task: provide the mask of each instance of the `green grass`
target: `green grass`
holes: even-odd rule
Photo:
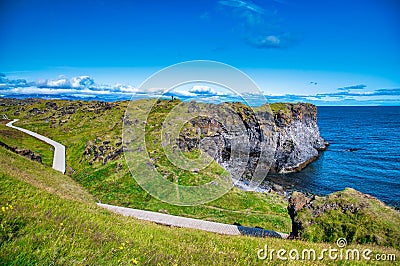
[[[49,167],[43,165],[37,162],[33,161],[9,151],[2,147],[1,146],[0,155],[0,166],[1,164],[0,172],[4,175],[15,177],[19,180],[30,184],[40,189],[67,199],[72,199],[83,202],[94,202],[93,197],[85,190],[68,176],[65,176]],[[13,198],[17,197],[16,194]]]
[[[345,237],[348,242],[357,243],[375,243],[379,245],[392,246],[400,249],[400,213],[392,208],[384,205],[381,201],[361,193],[353,189],[347,188],[348,189],[331,194],[326,197],[317,197],[313,204],[312,209],[304,209],[300,211],[298,219],[303,224],[304,230],[301,236],[305,240],[330,242],[340,237]],[[328,210],[316,216],[316,212],[322,209]]]
[[[236,222],[246,226],[259,227],[288,233],[291,229],[291,222],[286,210],[287,202],[285,198],[274,194],[265,195],[261,193],[246,192],[234,189],[218,200],[204,205],[189,207],[184,207],[168,204],[156,199],[151,196],[139,186],[130,173],[123,156],[104,165],[97,161],[90,165],[88,160],[83,154],[86,143],[99,137],[103,140],[108,140],[113,144],[122,134],[122,119],[128,102],[116,102],[112,108],[103,110],[93,102],[69,101],[54,100],[58,107],[57,111],[47,107],[45,100],[38,100],[25,106],[11,105],[2,110],[11,118],[20,118],[16,125],[39,133],[58,141],[66,146],[67,162],[66,172],[82,185],[85,189],[99,201],[110,204],[155,211],[166,211],[171,214],[232,224]],[[216,179],[223,169],[215,162],[198,174],[176,168],[159,152],[161,144],[159,135],[161,126],[159,120],[163,118],[171,108],[179,102],[162,101],[155,105],[146,125],[149,132],[147,136],[147,149],[154,160],[157,168],[161,173],[168,174],[169,178],[182,184],[198,185]],[[128,119],[143,124],[147,109],[156,102],[154,100],[143,99],[134,102],[132,109],[135,109],[134,117]],[[63,110],[72,105],[76,106],[76,112],[72,114],[63,114]],[[243,110],[243,114],[251,112],[246,107],[239,104],[234,104],[236,109]],[[196,151],[184,154],[188,157],[197,156]],[[35,108],[44,113],[35,114],[29,111]],[[18,116],[13,115],[16,111],[20,112]]]
[[[171,205],[154,198],[141,188],[132,176],[122,155],[104,165],[100,159],[90,164],[91,157],[83,155],[87,142],[102,143],[109,140],[112,149],[117,148],[115,143],[120,140],[122,132],[122,119],[128,102],[116,102],[111,107],[103,103],[72,101],[55,101],[59,109],[46,108],[46,100],[38,100],[24,105],[4,105],[2,112],[13,118],[20,118],[18,125],[54,139],[67,146],[67,174],[85,188],[85,198],[93,197],[97,201],[110,204],[153,211],[160,211],[172,214],[232,224],[237,223],[247,226],[257,226],[272,230],[289,233],[291,229],[291,221],[287,212],[287,202],[285,198],[273,193],[265,194],[261,193],[245,192],[235,188],[219,199],[203,205],[188,207]],[[390,209],[380,208],[373,208],[373,212],[354,217],[332,212],[316,219],[312,225],[306,229],[302,237],[312,241],[322,241],[333,242],[335,238],[345,236],[354,243],[373,242],[397,247],[398,233],[398,215],[388,215]],[[165,156],[159,153],[161,146],[159,133],[161,128],[160,121],[177,102],[161,101],[155,106],[146,125],[148,130],[146,147],[158,170],[171,180],[180,184],[200,184],[218,178],[220,167],[214,163],[197,175],[187,171],[175,169]],[[127,119],[137,124],[143,124],[147,115],[146,111],[156,101],[143,99],[133,102],[134,115]],[[11,173],[15,176],[23,176],[23,180],[44,189],[49,189],[41,184],[47,183],[31,176],[41,177],[40,172],[31,172],[27,175],[23,169],[11,168],[4,173]],[[52,170],[30,161],[25,167],[27,171],[32,171],[31,164],[44,173]],[[232,107],[242,112],[243,117],[247,117],[251,110],[235,102]],[[287,104],[271,104],[273,113],[287,108]],[[194,151],[184,154],[190,158],[196,158],[198,151]],[[71,105],[76,107],[76,111],[70,114],[66,111]],[[394,236],[394,243],[387,243],[390,234]],[[304,213],[304,221],[310,220],[310,214]],[[8,141],[22,142],[11,136]],[[29,112],[36,107],[41,113]],[[35,141],[31,140],[26,144],[30,145]],[[71,195],[63,192],[57,195]],[[380,240],[380,236],[384,236],[385,241]],[[13,115],[17,110],[20,115]],[[353,200],[350,198],[343,197],[347,200]],[[42,155],[42,151],[37,151]]]
[[[248,226],[258,226],[269,229],[285,232],[290,232],[290,222],[286,209],[287,203],[284,198],[273,193],[267,195],[261,193],[245,192],[235,188],[231,191],[219,199],[204,205],[186,207],[172,205],[155,199],[140,187],[129,172],[122,170],[116,171],[117,167],[119,163],[126,167],[123,161],[119,162],[114,162],[102,167],[90,174],[81,172],[73,177],[86,188],[97,199],[104,203],[147,210],[158,211],[166,211],[171,214],[232,224],[236,222]],[[121,176],[121,172],[126,173]]]
[[[298,102],[300,103],[273,103],[269,105],[270,108],[273,114],[277,114],[277,113],[281,112],[290,118],[293,114],[293,111],[295,114],[297,110],[302,109],[303,109],[303,113],[305,112],[304,109],[304,108],[308,109],[306,108],[314,107],[312,104],[308,103],[302,103]]]
[[[225,170],[215,162],[213,162],[208,166],[197,173],[193,173],[188,170],[178,168],[170,161],[164,153],[161,141],[161,135],[162,123],[159,121],[164,121],[171,110],[181,102],[177,100],[175,101],[162,100],[157,102],[153,107],[147,119],[145,141],[146,139],[146,151],[150,154],[154,161],[154,164],[159,173],[167,177],[169,181],[180,185],[191,186],[196,186],[208,183],[218,178]],[[198,151],[184,152],[183,154],[186,158],[198,158],[199,156]]]
[[[257,259],[257,251],[267,244],[270,249],[314,249],[319,253],[324,249],[335,248],[335,244],[321,243],[309,243],[297,240],[265,239],[240,236],[226,236],[194,230],[178,228],[172,228],[113,214],[96,206],[87,193],[69,177],[25,158],[0,148],[0,207],[4,207],[0,213],[0,265],[134,265],[134,261],[139,265],[262,265],[266,263],[273,265],[281,265],[282,261],[277,259],[264,261]],[[351,248],[370,249],[375,253],[395,254],[399,258],[399,251],[393,249],[367,245],[352,245]],[[300,261],[304,265],[343,265],[343,262],[324,260],[322,261]],[[367,261],[351,262],[349,265],[365,265]],[[299,261],[289,261],[288,265],[298,265]],[[392,265],[393,261],[388,263],[376,263],[376,265]],[[12,158],[12,163],[8,162],[6,158]]]
[[[289,103],[274,103],[269,105],[271,109],[271,111],[275,114],[281,111],[285,114],[288,115],[290,114],[290,105],[293,105]]]
[[[18,149],[28,149],[41,156],[43,165],[52,166],[53,158],[53,151],[52,147],[45,143],[37,139],[19,131],[15,129],[6,126],[7,120],[0,120],[0,141],[11,147],[15,147]]]

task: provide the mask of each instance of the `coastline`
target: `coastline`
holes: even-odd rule
[[[334,181],[321,185],[321,174],[325,174],[327,170],[321,170],[327,163],[334,162],[332,156],[340,156],[346,158],[356,158],[360,154],[367,153],[368,149],[361,149],[354,144],[342,147],[337,144],[345,137],[340,135],[341,133],[337,128],[337,135],[343,138],[336,141],[325,152],[321,152],[321,148],[317,146],[315,150],[317,156],[310,157],[297,164],[293,164],[291,171],[282,171],[279,175],[279,181],[275,175],[275,171],[271,171],[267,176],[267,181],[282,187],[289,192],[295,189],[300,191],[312,193],[316,195],[327,195],[335,191],[339,191],[345,188],[340,186],[341,182]],[[14,105],[18,108],[14,111],[8,114],[12,117],[17,116],[23,119],[26,117],[35,121],[40,117],[40,123],[48,123],[47,126],[59,127],[64,128],[63,123],[68,123],[68,118],[75,116],[77,111],[87,109],[83,115],[89,115],[92,109],[100,114],[107,111],[108,109],[117,111],[118,105],[123,105],[127,103],[126,101],[113,103],[92,101],[93,102],[53,100],[35,99],[18,100],[14,99],[2,98],[1,104],[4,109]],[[305,121],[305,124],[312,122],[312,129],[318,124],[319,129],[323,128],[323,134],[329,136],[329,140],[335,140],[334,136],[330,136],[331,132],[330,126],[344,121],[341,114],[335,111],[343,109],[351,111],[359,109],[369,113],[373,110],[379,110],[379,107],[318,107],[318,114],[314,113],[312,105],[303,105],[308,108],[299,108],[301,105],[296,108],[282,108],[286,104],[281,104],[280,109],[285,109],[279,115],[279,109],[274,112],[278,114],[275,118],[281,127],[277,127],[277,130],[296,129],[300,129],[300,123],[293,125],[297,121]],[[99,161],[103,162],[105,157],[109,155],[111,159],[119,155],[119,149],[114,148],[110,154],[105,151],[104,155],[98,150],[98,158],[92,157],[94,165]],[[293,148],[290,144],[284,147],[285,141],[279,141],[285,149],[280,149],[280,154],[290,162],[293,163],[290,157]],[[72,106],[63,108],[52,107],[51,102],[61,102]],[[31,113],[29,107],[44,104],[49,102],[48,106],[43,109],[34,109]],[[391,206],[399,208],[399,205],[392,201],[378,197]],[[396,111],[399,108],[385,107],[385,114],[389,113],[392,109]],[[368,190],[358,188],[354,185],[346,184],[346,187],[353,187],[364,192],[369,192]],[[326,114],[337,114],[337,120],[331,122],[331,117]],[[97,144],[88,148],[93,149],[98,149],[101,145]],[[283,137],[291,136],[287,132],[283,132]],[[78,103],[90,106],[93,107],[80,107]],[[60,112],[60,114],[53,117],[48,115],[54,113],[56,114]],[[66,172],[74,172],[69,167]],[[288,104],[289,107],[296,106],[293,104]],[[284,168],[284,163],[280,165]],[[337,169],[332,167],[329,169]],[[316,119],[318,115],[318,121]]]

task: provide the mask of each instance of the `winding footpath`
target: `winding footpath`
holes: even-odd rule
[[[260,228],[256,228],[226,224],[178,216],[149,211],[128,208],[100,203],[97,203],[97,205],[112,212],[126,216],[134,217],[137,219],[148,221],[164,225],[178,227],[195,229],[227,235],[243,235],[259,237],[264,237],[287,238],[288,234],[267,230]],[[51,145],[54,147],[53,169],[65,173],[65,146],[59,143],[37,133],[12,125],[19,119],[14,119],[14,120],[6,124],[6,126],[23,132],[30,135]]]
[[[118,214],[134,217],[141,220],[149,221],[164,225],[171,226],[196,229],[220,234],[231,235],[243,235],[259,237],[264,237],[287,238],[288,234],[278,232],[259,228],[246,227],[207,221],[203,220],[183,217],[149,211],[128,208],[105,204],[97,203],[97,205]]]
[[[14,123],[19,120],[18,119],[14,119],[14,120],[6,124],[6,126],[23,132],[32,136],[53,146],[54,147],[54,151],[53,164],[52,168],[63,173],[64,175],[65,171],[65,146],[59,143],[44,136],[26,129],[14,126],[13,123]]]

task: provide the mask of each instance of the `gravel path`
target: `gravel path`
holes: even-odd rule
[[[59,143],[39,134],[23,128],[17,127],[12,124],[19,120],[18,119],[14,119],[14,120],[6,124],[6,126],[23,132],[30,135],[51,145],[54,147],[53,168],[54,169],[63,173],[64,175],[65,171],[65,146]]]
[[[260,237],[266,237],[287,238],[288,234],[273,231],[257,228],[253,228],[249,227],[232,225],[214,222],[206,221],[198,219],[189,218],[154,212],[135,209],[128,208],[105,204],[100,203],[96,204],[101,207],[109,210],[115,213],[121,214],[125,216],[131,216],[141,220],[149,221],[164,225],[180,227],[197,229],[221,234],[232,235],[244,235]]]

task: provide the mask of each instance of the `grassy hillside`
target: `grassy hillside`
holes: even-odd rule
[[[10,121],[6,120],[0,120],[0,142],[1,142],[11,147],[15,147],[18,149],[28,149],[41,156],[42,161],[43,165],[52,166],[53,154],[52,147],[45,143],[37,139],[19,131],[5,126]]]
[[[272,192],[267,194],[241,191],[235,188],[219,199],[209,203],[192,207],[175,206],[155,199],[140,187],[133,178],[122,155],[122,122],[128,102],[106,103],[102,102],[56,101],[37,100],[8,102],[4,99],[0,99],[1,113],[6,113],[11,118],[21,118],[17,125],[45,135],[65,145],[67,149],[67,174],[85,189],[86,198],[93,197],[95,201],[127,207],[136,208],[231,224],[238,223],[245,226],[260,227],[287,233],[291,231],[291,220],[287,211],[287,201],[284,197]],[[301,237],[308,240],[333,242],[337,237],[347,236],[348,240],[357,243],[374,243],[398,247],[399,221],[399,213],[385,206],[381,208],[373,203],[365,205],[362,211],[347,215],[340,209],[329,212],[328,205],[338,205],[342,201],[351,204],[355,200],[354,195],[346,193],[339,197],[333,196],[323,200],[316,200],[313,205],[298,216],[298,220],[303,223],[305,229]],[[172,172],[172,176],[166,177],[173,181],[192,183],[208,181],[217,176],[218,166],[208,168],[196,175],[182,171],[175,171],[172,164],[157,151],[161,150],[158,135],[160,128],[159,122],[177,102],[165,101],[159,102],[147,121],[142,121],[149,106],[155,104],[154,100],[147,99],[134,102],[135,116],[127,118],[134,123],[145,123],[148,132],[146,145],[150,155],[159,171]],[[18,133],[2,135],[2,139],[19,147],[28,146],[47,157],[50,150],[44,146],[39,149],[34,145],[46,145],[38,141],[23,136],[17,137]],[[24,174],[17,171],[34,171],[28,167],[22,168],[12,168],[12,163],[5,172],[24,177],[33,185],[41,184],[40,180],[29,178],[30,175],[41,177],[37,173]],[[270,107],[275,111],[287,108],[286,104],[277,104]],[[36,163],[29,162],[47,171],[53,171]],[[321,209],[322,215],[315,217],[315,211]],[[197,156],[194,152],[186,156]],[[360,198],[360,205],[364,201]]]
[[[266,263],[279,266],[283,261],[276,259],[264,261],[257,259],[257,251],[267,244],[270,249],[315,249],[318,254],[324,249],[335,248],[335,244],[320,244],[289,240],[226,236],[189,229],[171,228],[113,214],[97,207],[89,195],[74,181],[67,176],[4,149],[0,147],[0,200],[2,209],[0,213],[0,265],[262,265]],[[395,254],[399,258],[400,253],[393,249],[364,245],[357,245],[350,248],[370,249],[375,253]],[[344,263],[325,259],[321,261],[301,261],[306,265],[335,265]],[[365,265],[367,261],[351,261],[351,265]],[[298,265],[299,261],[289,261],[288,265]],[[375,265],[387,265],[380,262]],[[386,264],[391,266],[393,261]]]
[[[287,213],[287,202],[285,198],[273,193],[268,194],[245,192],[238,189],[234,189],[216,201],[203,205],[192,207],[179,207],[162,202],[154,198],[141,188],[133,178],[121,153],[112,160],[103,161],[106,157],[118,151],[121,147],[122,124],[124,113],[128,102],[107,103],[99,102],[67,101],[48,101],[35,99],[23,105],[16,103],[4,105],[1,112],[8,114],[9,118],[17,118],[21,119],[15,125],[20,126],[47,136],[61,143],[66,146],[67,162],[66,173],[81,184],[98,201],[105,203],[122,206],[162,212],[189,217],[203,219],[231,224],[238,223],[247,226],[257,226],[273,230],[289,233],[291,228],[291,220]],[[151,154],[158,158],[156,165],[161,171],[172,168],[169,162],[153,152],[158,148],[159,143],[152,142],[157,138],[157,132],[160,128],[156,118],[161,119],[176,102],[162,101],[158,107],[154,109],[147,125],[149,129],[148,140],[148,148]],[[193,175],[180,171],[176,171],[176,178],[184,182],[203,182],[212,177],[214,171],[218,171],[218,166],[214,165],[209,171],[202,174],[202,178],[197,179],[199,175]],[[146,111],[149,105],[154,104],[154,100],[139,100],[134,103],[137,110],[136,116],[132,120],[140,118]]]

